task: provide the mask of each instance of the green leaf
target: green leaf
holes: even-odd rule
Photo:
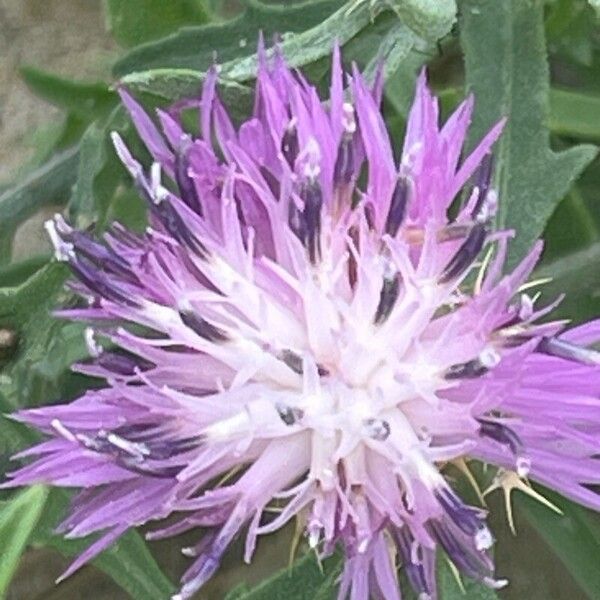
[[[117,42],[125,46],[132,46],[167,35],[185,25],[206,23],[210,17],[204,0],[105,0],[107,26]]]
[[[87,356],[83,335],[83,325],[57,319],[50,312],[60,304],[60,299],[66,300],[70,296],[62,289],[68,272],[63,264],[51,263],[38,271],[18,287],[10,288],[0,288],[0,326],[15,332],[19,340],[17,352],[2,367],[2,378],[0,382],[0,392],[11,409],[46,404],[68,392],[68,385],[85,379],[81,376],[70,372],[69,368],[72,363]]]
[[[600,313],[600,277],[594,269],[600,262],[600,243],[596,243],[590,247],[554,261],[543,266],[535,272],[534,277],[544,278],[551,277],[552,281],[544,285],[541,290],[546,300],[551,300],[566,292],[566,297],[553,313],[555,317],[573,319],[577,322],[583,322],[589,319],[596,318]]]
[[[2,559],[0,563],[0,597],[4,598],[13,575],[18,566],[20,558],[26,547],[31,535],[35,528],[45,503],[47,495],[47,488],[40,486],[33,486],[17,494],[9,500],[0,503],[0,538],[2,545]]]
[[[0,280],[4,287],[17,287],[23,283],[37,271],[47,264],[51,256],[47,255],[36,255],[19,262],[15,262],[5,266],[0,267]]]
[[[455,574],[445,557],[441,557],[438,561],[437,576],[440,600],[498,600],[498,595],[494,590],[480,583],[462,576],[461,579],[462,588],[459,584]]]
[[[5,191],[0,196],[0,264],[6,264],[10,260],[13,235],[17,226],[32,215],[43,206],[65,204],[69,197],[71,188],[75,180],[79,148],[74,147],[61,153],[37,169],[30,173],[26,179]]]
[[[584,92],[552,88],[550,92],[550,119],[549,126],[553,132],[571,137],[595,140],[600,140],[600,95]]]
[[[600,0],[588,0],[588,1],[590,5],[596,12],[597,16],[600,16]]]
[[[490,2],[485,0],[461,0],[460,5],[460,20],[461,42],[465,55],[467,87],[475,93],[476,107],[472,130],[472,140],[479,139],[501,116],[508,116],[508,121],[501,139],[496,148],[497,164],[496,170],[500,199],[497,223],[499,227],[515,229],[518,235],[510,245],[509,266],[514,265],[529,249],[542,232],[548,219],[575,179],[596,154],[596,148],[588,145],[577,146],[560,153],[553,152],[549,146],[548,119],[548,102],[549,80],[543,28],[543,4],[542,0]]]
[[[88,122],[95,118],[105,116],[117,102],[117,94],[110,90],[107,84],[99,82],[95,83],[90,83],[68,80],[32,67],[21,67],[21,76],[31,91],[43,99],[60,108],[82,117]]]
[[[222,24],[213,24],[197,27],[185,27],[175,34],[158,41],[146,44],[134,49],[115,63],[113,73],[120,78],[129,73],[161,68],[189,69],[202,72],[207,70],[213,63],[216,57],[220,63],[249,56],[255,53],[259,32],[262,31],[266,40],[270,40],[275,34],[297,33],[318,25],[344,4],[343,0],[315,0],[289,6],[268,5],[256,0],[245,0],[246,8],[243,14]]]
[[[559,515],[528,496],[521,494],[515,497],[515,505],[519,510],[535,528],[566,566],[569,572],[592,600],[597,599],[600,588],[600,571],[598,567],[598,556],[600,556],[600,520],[596,514],[546,489],[542,489],[542,494],[563,511],[563,516]]]
[[[16,288],[0,288],[0,328],[5,327],[17,332],[19,337],[18,353],[3,365],[0,381],[0,411],[7,412],[26,406],[37,406],[79,392],[85,383],[89,388],[90,380],[70,373],[70,364],[88,356],[83,339],[83,325],[64,322],[52,316],[51,310],[70,297],[63,289],[68,270],[60,263],[49,263]],[[136,600],[154,599],[159,600],[170,597],[173,587],[160,571],[141,537],[134,531],[130,531],[111,548],[93,561],[114,579]],[[93,539],[67,540],[52,533],[59,519],[66,514],[70,494],[63,490],[54,489],[50,494],[43,514],[35,531],[35,542],[53,546],[70,557],[81,552]],[[28,427],[2,419],[0,423],[0,439],[2,453],[15,452],[18,448],[32,443],[35,434]],[[78,378],[79,386],[71,385],[74,378]]]
[[[110,133],[117,130],[124,138],[131,130],[129,118],[122,106],[116,106],[106,120],[92,123],[83,135],[80,146],[80,156],[76,182],[68,206],[69,219],[80,228],[86,228],[93,223],[100,227],[105,226],[106,216],[112,199],[120,183],[125,182],[129,186],[131,179],[122,167],[112,144]]]
[[[379,13],[389,12],[389,5],[382,0],[374,6],[365,1],[353,7],[343,6],[313,27],[300,32],[285,35],[279,46],[289,65],[293,67],[301,67],[313,64],[330,55],[335,39],[341,46],[354,39],[364,30],[371,27]],[[123,84],[135,90],[148,92],[170,99],[199,94],[204,76],[201,72],[189,69],[172,69],[162,68],[128,74],[121,80]],[[387,18],[387,29],[379,50],[379,57],[386,60],[388,73],[398,68],[411,51],[418,49],[423,50],[423,41],[407,24]],[[258,57],[254,53],[244,57],[230,60],[220,65],[221,88],[223,95],[232,97],[233,106],[247,105],[250,92],[247,88],[240,88],[239,84],[252,80],[256,74],[258,66]],[[447,19],[443,19],[435,26],[435,31],[447,33],[453,23]],[[311,14],[308,9],[321,10],[324,2],[306,4],[306,13]],[[376,59],[366,69],[372,75],[375,67]],[[304,26],[311,20],[303,17],[301,21]],[[386,15],[382,13],[381,18],[385,20]],[[250,6],[260,7],[253,2]],[[206,69],[208,64],[201,66]]]
[[[448,33],[456,20],[457,7],[455,0],[386,0],[389,5],[407,26],[422,38],[434,42],[443,37]]]
[[[128,593],[134,600],[164,600],[170,598],[174,591],[174,586],[163,574],[155,561],[142,537],[133,529],[126,533],[113,545],[91,562],[106,573]],[[52,546],[68,557],[74,557],[84,551],[94,540],[94,536],[78,539],[68,539],[54,533],[53,529],[66,514],[70,495],[64,490],[55,488],[51,492],[40,525],[35,533],[35,543],[47,546]]]
[[[165,68],[133,73],[122,78],[121,83],[132,91],[139,93],[147,93],[165,100],[171,101],[185,97],[199,97],[205,77],[204,73],[188,69],[169,69]],[[252,105],[253,91],[248,87],[235,82],[221,79],[219,83],[219,90],[220,96],[231,111],[234,117],[246,116],[249,109]]]
[[[279,599],[302,600],[328,600],[335,597],[336,583],[341,570],[342,561],[339,556],[334,556],[324,560],[320,566],[313,552],[309,552],[297,561],[288,569],[282,571],[249,591],[244,588],[236,588],[226,596],[226,600],[275,600]]]

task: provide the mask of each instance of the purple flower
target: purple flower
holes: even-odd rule
[[[451,485],[444,468],[452,462],[468,474],[466,460],[475,459],[500,467],[493,487],[518,488],[540,497],[528,484],[529,477],[587,506],[599,509],[600,374],[598,353],[584,346],[600,339],[600,320],[565,332],[563,321],[539,322],[554,306],[540,307],[523,290],[542,249],[539,243],[509,276],[501,273],[511,231],[492,231],[497,195],[491,185],[492,148],[504,125],[500,121],[469,155],[460,158],[474,103],[469,97],[439,129],[438,105],[421,73],[400,159],[396,161],[381,113],[381,76],[371,88],[355,67],[346,80],[335,48],[329,104],[323,104],[315,89],[276,53],[270,60],[261,49],[253,116],[236,127],[218,97],[216,68],[207,77],[199,105],[201,138],[183,132],[178,106],[157,113],[162,131],[125,90],[120,94],[155,163],[147,171],[114,134],[115,148],[148,206],[150,227],[140,236],[115,223],[100,241],[70,227],[59,215],[47,225],[59,260],[67,261],[75,274],[74,290],[87,301],[87,307],[62,311],[63,316],[94,324],[85,331],[92,360],[75,368],[108,383],[71,403],[22,411],[16,416],[51,438],[20,454],[35,460],[14,473],[8,487],[38,482],[81,489],[60,531],[70,538],[101,532],[99,539],[70,566],[66,576],[101,552],[129,528],[176,513],[178,521],[148,535],[153,539],[201,527],[207,529],[196,547],[183,549],[193,560],[176,598],[189,598],[214,574],[231,540],[246,532],[245,560],[250,562],[258,536],[274,531],[296,516],[302,521],[310,547],[324,557],[340,546],[346,558],[338,597],[400,599],[395,564],[401,563],[419,599],[437,598],[434,565],[441,548],[461,572],[492,587],[501,587],[488,552],[494,541],[483,509],[465,504]],[[447,211],[463,195],[454,219]]]

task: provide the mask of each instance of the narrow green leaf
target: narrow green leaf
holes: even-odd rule
[[[330,557],[319,564],[314,554],[309,552],[297,561],[288,569],[282,571],[249,591],[244,588],[237,588],[228,594],[225,600],[275,600],[279,599],[302,600],[328,600],[335,597],[336,591],[336,581],[341,569],[341,558],[337,556]]]
[[[265,40],[270,40],[274,35],[292,32],[300,32],[318,25],[344,4],[343,0],[313,0],[289,6],[268,5],[257,0],[245,0],[246,9],[241,15],[223,24],[213,24],[197,27],[186,27],[166,38],[135,48],[114,64],[113,72],[118,78],[130,73],[160,68],[189,69],[204,72],[213,64],[215,57],[222,63],[254,54],[259,34],[262,30]]]
[[[26,547],[42,512],[47,496],[47,489],[42,486],[33,486],[17,494],[8,501],[0,502],[0,537],[2,548],[2,560],[0,560],[0,597],[4,598],[13,575],[17,568],[22,554]]]
[[[31,173],[23,181],[3,192],[0,196],[0,241],[0,264],[6,263],[10,260],[12,240],[16,227],[43,206],[66,203],[70,194],[71,187],[75,181],[78,156],[78,148],[74,147],[61,153]]]
[[[132,46],[167,35],[185,25],[205,23],[211,18],[205,2],[201,0],[105,0],[106,19],[108,28],[119,43],[125,46]]]
[[[597,599],[600,588],[600,571],[598,567],[598,558],[600,554],[600,520],[597,515],[549,490],[543,489],[542,494],[562,510],[563,516],[557,514],[533,499],[521,494],[515,498],[515,504],[519,510],[536,529],[565,565],[571,574],[591,600]]]
[[[550,120],[549,125],[552,131],[566,136],[596,140],[600,140],[600,95],[591,93],[552,88],[550,92]]]
[[[91,83],[68,80],[47,72],[29,66],[21,68],[21,76],[33,93],[58,107],[71,112],[89,121],[94,118],[106,115],[110,109],[117,104],[117,96],[115,92],[111,91],[106,83]]]
[[[515,229],[518,234],[510,246],[509,267],[523,256],[542,232],[548,219],[575,179],[596,154],[596,148],[588,145],[578,146],[557,154],[550,149],[547,125],[549,120],[548,107],[549,80],[543,28],[543,0],[490,2],[485,0],[461,0],[460,5],[461,42],[465,55],[467,87],[476,94],[476,107],[472,131],[472,140],[479,139],[490,126],[502,117],[507,115],[508,121],[502,137],[496,148],[497,164],[497,179],[500,195],[498,222],[499,227]]]

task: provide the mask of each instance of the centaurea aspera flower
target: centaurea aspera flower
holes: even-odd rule
[[[600,415],[598,354],[585,346],[600,338],[600,321],[563,332],[564,322],[538,323],[553,307],[539,308],[520,290],[540,256],[540,243],[508,276],[501,273],[511,232],[491,230],[497,197],[492,185],[492,148],[504,125],[496,124],[470,154],[460,158],[474,103],[469,97],[439,129],[437,102],[428,89],[424,72],[419,78],[400,161],[396,161],[380,110],[382,80],[370,87],[355,67],[345,80],[338,51],[334,50],[330,102],[323,104],[314,88],[276,53],[269,60],[261,49],[253,116],[236,128],[218,97],[216,68],[208,74],[199,105],[201,138],[195,139],[183,131],[177,106],[158,114],[160,129],[124,89],[121,96],[155,163],[146,170],[115,134],[115,148],[149,207],[150,228],[139,236],[114,223],[100,243],[57,217],[47,225],[59,260],[68,261],[76,277],[75,291],[88,301],[88,307],[63,311],[63,316],[95,324],[85,332],[93,360],[76,368],[108,382],[104,389],[90,391],[72,403],[23,411],[17,416],[52,438],[20,454],[36,459],[12,475],[11,486],[35,482],[82,488],[60,530],[71,538],[101,532],[99,539],[69,567],[69,574],[103,550],[129,528],[178,513],[178,521],[149,535],[153,539],[200,527],[207,529],[196,547],[184,549],[193,559],[177,598],[189,598],[214,574],[228,545],[239,533],[246,533],[245,559],[250,561],[258,536],[274,531],[294,517],[301,518],[310,547],[324,557],[340,547],[346,557],[339,597],[400,599],[396,567],[401,564],[420,599],[436,598],[435,557],[441,547],[460,572],[498,588],[489,551],[493,541],[484,510],[464,503],[444,475],[444,465],[474,458],[500,467],[506,480],[536,480],[587,506],[598,509]],[[447,210],[462,195],[462,204],[452,220]],[[275,500],[281,509],[274,517],[266,510]]]

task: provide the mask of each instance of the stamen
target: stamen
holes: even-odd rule
[[[154,367],[154,364],[139,357],[135,357],[113,352],[102,352],[99,356],[96,361],[98,365],[113,373],[124,376],[133,376],[139,371],[145,371]]]
[[[455,364],[449,367],[444,374],[444,378],[447,380],[466,379],[473,379],[481,376],[488,372],[488,368],[481,363],[479,359],[475,359],[464,363]]]
[[[303,187],[300,194],[304,204],[303,219],[305,226],[305,237],[304,241],[308,251],[311,263],[316,263],[321,254],[321,212],[323,201],[321,189],[317,180],[314,180]]]
[[[288,349],[284,349],[280,355],[280,359],[290,368],[299,375],[303,375],[303,359],[300,355],[293,351]],[[329,375],[329,371],[324,367],[320,365],[317,365],[317,371],[320,376],[325,376]]]
[[[507,445],[516,458],[516,469],[520,477],[526,477],[529,473],[531,466],[531,461],[524,453],[524,445],[521,439],[512,429],[501,423],[485,419],[477,419],[480,423],[480,435],[484,437],[488,437],[503,445]]]
[[[344,135],[339,146],[336,159],[333,178],[336,185],[349,184],[352,180],[354,173],[354,145],[351,137]]]
[[[334,181],[337,185],[344,184],[349,184],[352,180],[354,173],[354,150],[353,137],[356,130],[356,121],[353,106],[348,103],[344,103],[342,121],[344,132],[339,146],[334,169]]]
[[[438,281],[442,284],[447,283],[460,277],[471,265],[481,250],[486,239],[487,233],[485,224],[478,223],[474,225],[466,239],[452,258],[448,263],[440,276]]]
[[[296,119],[292,117],[282,137],[281,148],[282,153],[290,167],[293,168],[294,164],[299,152],[299,144],[296,125]]]
[[[201,317],[192,309],[182,309],[179,313],[181,319],[184,324],[191,329],[198,335],[204,339],[211,342],[223,342],[229,339],[223,330],[213,325]]]
[[[54,219],[50,219],[43,224],[50,238],[52,244],[55,250],[55,259],[62,262],[67,262],[75,258],[74,247],[72,243],[66,242],[62,239],[57,227],[57,222],[61,215],[55,215]]]
[[[395,237],[401,225],[404,220],[409,199],[410,193],[410,180],[406,177],[400,175],[393,192],[385,225],[385,233],[393,237]]]
[[[471,214],[474,219],[478,218],[487,198],[490,187],[494,163],[494,158],[492,154],[488,153],[483,157],[475,176],[475,188],[477,189],[478,193],[477,201],[473,209]]]
[[[579,346],[560,339],[555,337],[544,337],[537,346],[537,351],[548,355],[592,366],[600,365],[600,352],[589,348]]]
[[[203,214],[202,205],[199,199],[193,179],[189,176],[189,153],[191,145],[189,138],[185,137],[180,148],[177,152],[175,158],[175,177],[180,193],[181,199],[189,206],[195,210],[201,217]]]
[[[378,441],[385,441],[389,437],[391,430],[389,423],[383,419],[373,418],[369,418],[364,421],[364,430],[367,436]]]
[[[103,347],[99,344],[97,342],[95,338],[95,330],[91,327],[86,327],[84,333],[84,337],[86,345],[88,352],[92,357],[97,358],[101,355],[103,351]]]
[[[288,426],[295,425],[298,421],[302,419],[304,415],[304,411],[296,407],[292,407],[288,405],[281,403],[276,403],[276,409],[282,421]]]
[[[387,263],[385,268],[384,277],[379,300],[374,319],[374,325],[381,325],[390,315],[399,295],[400,287],[400,278],[398,273],[394,271],[391,265]]]

